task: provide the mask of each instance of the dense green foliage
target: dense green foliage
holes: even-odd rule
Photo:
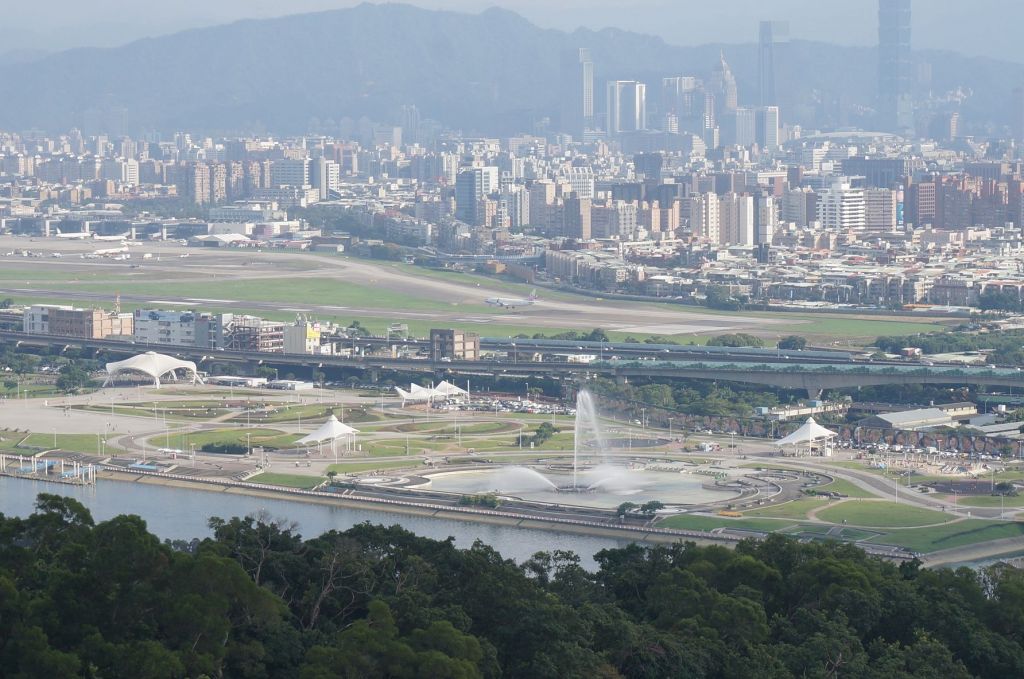
[[[601,396],[604,401],[622,401],[641,406],[653,406],[692,415],[747,417],[752,415],[755,407],[772,407],[795,400],[800,396],[797,392],[736,384],[721,384],[698,380],[666,379],[655,382],[620,384],[607,378],[595,378],[588,383],[589,390]]]
[[[1003,331],[1001,332],[977,333],[945,332],[906,336],[885,336],[877,338],[875,345],[884,351],[892,353],[899,353],[901,349],[908,347],[920,348],[925,354],[948,353],[974,351],[989,351],[989,362],[998,365],[1024,365],[1024,331]]]
[[[707,342],[707,346],[735,347],[765,347],[765,342],[761,338],[745,333],[738,333],[734,334],[727,334],[714,337]]]
[[[873,679],[1001,677],[1024,676],[1024,573],[1014,569],[926,571],[912,563],[897,566],[869,557],[852,545],[798,543],[779,536],[729,549],[688,545],[605,550],[596,555],[599,571],[588,573],[570,552],[541,553],[519,566],[480,542],[463,551],[451,544],[417,537],[400,528],[363,525],[305,540],[285,526],[248,519],[212,520],[213,539],[162,546],[138,517],[122,516],[99,524],[74,500],[42,495],[36,513],[27,519],[0,518],[0,666],[3,676],[18,679],[84,677],[148,679],[200,677],[328,679],[393,677],[546,679],[595,677],[636,679],[850,677]]]
[[[777,344],[777,348],[783,350],[802,350],[806,348],[808,342],[806,338],[798,335],[790,335],[780,339]]]

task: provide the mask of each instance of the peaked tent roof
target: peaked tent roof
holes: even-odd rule
[[[189,372],[193,381],[198,379],[196,363],[189,361],[180,360],[168,355],[151,352],[146,352],[121,361],[106,363],[105,368],[108,374],[108,381],[121,373],[128,372],[137,372],[142,373],[152,378],[158,387],[160,384],[160,377],[176,370],[185,370]]]
[[[444,396],[463,395],[467,394],[467,391],[457,386],[446,381],[442,381],[432,389],[435,396]]]
[[[296,441],[301,444],[316,443],[332,441],[341,438],[359,433],[357,430],[341,422],[332,414],[323,424],[310,434]]]
[[[775,442],[775,446],[800,445],[806,445],[817,441],[826,440],[838,436],[838,434],[818,424],[813,417],[809,417],[805,424],[789,435]]]

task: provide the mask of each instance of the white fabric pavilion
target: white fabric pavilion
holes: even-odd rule
[[[805,447],[809,456],[814,447],[818,447],[826,455],[830,454],[829,443],[832,439],[838,436],[838,434],[818,424],[813,417],[809,417],[805,424],[789,435],[775,442],[775,445],[781,448],[793,447],[799,450]]]
[[[434,398],[451,399],[456,399],[468,396],[468,391],[446,381],[442,381],[438,385],[426,388],[416,384],[410,384],[409,391],[396,386],[395,391],[401,397],[403,404],[408,403],[430,403]]]
[[[107,363],[105,367],[107,374],[104,386],[108,385],[120,375],[127,373],[137,373],[145,375],[153,379],[155,388],[161,387],[161,378],[168,376],[171,382],[177,379],[176,371],[183,371],[193,384],[200,381],[195,362],[181,360],[170,356],[153,352],[146,352],[125,360]]]
[[[351,450],[356,435],[359,431],[339,421],[333,413],[329,418],[314,431],[296,442],[302,445],[317,445],[322,453],[322,446],[329,443],[334,456],[337,457],[337,444],[340,440],[347,450]]]

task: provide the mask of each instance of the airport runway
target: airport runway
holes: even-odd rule
[[[625,302],[560,293],[538,301],[535,305],[513,310],[499,308],[480,310],[488,297],[522,297],[521,290],[506,288],[499,282],[485,281],[475,287],[433,276],[418,276],[385,263],[293,252],[187,248],[171,243],[149,242],[127,248],[132,257],[127,261],[81,257],[117,243],[6,237],[0,240],[0,267],[26,272],[24,283],[9,272],[0,282],[0,295],[68,300],[72,303],[92,302],[107,307],[113,302],[111,293],[76,289],[75,280],[90,284],[122,284],[121,301],[158,308],[180,307],[201,310],[244,309],[352,318],[367,317],[442,322],[589,330],[596,327],[633,334],[711,334],[742,330],[770,332],[770,325],[794,322],[735,314],[728,315],[706,314],[667,304]],[[329,300],[260,301],[227,299],[217,293],[218,282],[290,280],[307,278],[336,281],[409,296],[408,310],[374,305],[372,295],[356,305],[331,304]],[[176,285],[206,283],[210,291],[201,298],[173,294]],[[166,292],[158,295],[131,292],[133,284],[166,284]],[[417,310],[417,299],[453,305],[451,310]],[[6,254],[21,249],[42,253],[42,257],[28,258]],[[59,271],[68,282],[45,280],[48,271]],[[53,258],[53,252],[61,252],[62,258]]]

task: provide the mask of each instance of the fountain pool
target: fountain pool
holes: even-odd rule
[[[666,504],[691,505],[726,500],[738,493],[724,489],[708,489],[703,486],[711,479],[706,476],[695,476],[674,472],[633,469],[609,463],[606,454],[608,447],[604,438],[596,405],[589,391],[581,390],[577,395],[574,446],[571,468],[539,468],[512,466],[428,474],[426,482],[411,487],[462,495],[491,493],[537,502],[603,508],[613,508],[626,501],[641,504],[655,499]]]

